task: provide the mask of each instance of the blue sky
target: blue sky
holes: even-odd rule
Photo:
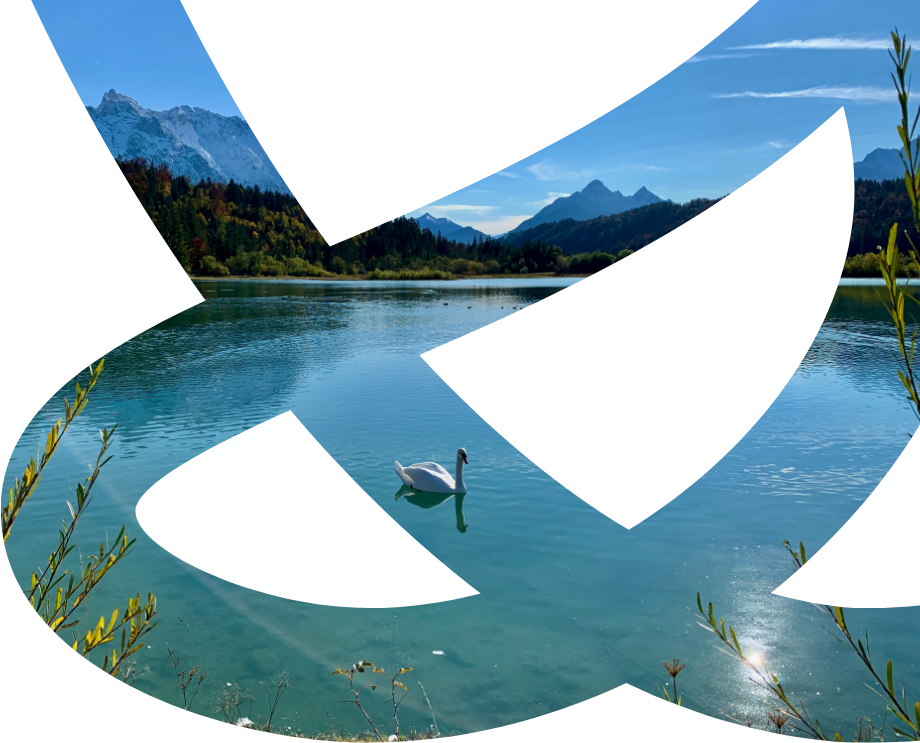
[[[597,177],[613,190],[632,193],[643,185],[662,197],[678,201],[726,195],[758,174],[807,136],[843,105],[847,112],[855,161],[877,147],[896,147],[899,112],[890,77],[891,62],[884,48],[895,25],[913,41],[919,28],[916,0],[763,0],[698,55],[629,102],[541,152],[410,214],[430,212],[496,235],[513,227],[558,196],[573,193]],[[178,0],[81,0],[34,0],[38,12],[78,92],[86,105],[96,105],[106,90],[113,88],[159,110],[186,103],[229,115],[240,114],[205,51]]]

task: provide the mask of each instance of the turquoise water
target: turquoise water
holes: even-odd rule
[[[417,283],[201,282],[206,302],[158,326],[108,354],[102,381],[14,528],[6,550],[20,580],[47,556],[70,493],[96,455],[99,428],[119,423],[113,459],[104,471],[79,536],[84,553],[124,523],[137,541],[135,552],[108,577],[106,589],[91,600],[88,613],[98,615],[137,592],[157,594],[161,619],[140,659],[137,689],[179,704],[166,648],[209,673],[194,709],[214,716],[214,696],[232,682],[254,693],[253,719],[265,709],[261,683],[282,670],[296,677],[280,708],[284,723],[308,731],[363,728],[358,710],[335,702],[346,698],[344,681],[330,672],[363,658],[384,666],[412,665],[412,679],[423,682],[443,731],[466,732],[507,724],[562,708],[627,682],[654,693],[668,679],[660,662],[677,657],[688,664],[678,680],[686,707],[762,722],[765,706],[738,666],[719,652],[688,611],[698,590],[737,628],[742,642],[760,650],[824,725],[849,731],[862,711],[882,720],[884,705],[865,687],[852,659],[824,630],[826,623],[813,607],[771,595],[792,567],[781,540],[804,541],[812,554],[851,516],[898,456],[917,424],[898,387],[894,341],[876,286],[866,282],[841,285],[823,328],[795,376],[762,420],[712,471],[664,509],[630,532],[603,517],[534,467],[476,416],[419,358],[419,354],[557,291],[572,280],[541,279]],[[389,610],[349,610],[295,603],[237,587],[182,564],[146,537],[135,522],[134,506],[149,486],[196,454],[290,409],[371,497],[431,552],[481,593],[476,597],[425,607]],[[392,461],[451,461],[460,445],[469,451],[468,494],[461,504],[400,497]],[[916,609],[851,612],[853,627],[870,628],[876,655],[894,654],[907,679],[920,661]],[[385,547],[343,533],[341,548],[367,555],[367,582],[398,584],[401,565],[388,563]],[[27,428],[6,473],[5,489],[21,470],[50,423],[62,414],[58,393]],[[564,380],[546,379],[545,392],[532,406],[590,405],[592,397],[618,390],[586,390]],[[403,723],[425,728],[432,721],[419,688],[411,683]],[[383,719],[390,714],[379,691],[368,711]],[[680,359],[675,359],[675,389],[680,390]],[[324,566],[304,563],[305,575]]]

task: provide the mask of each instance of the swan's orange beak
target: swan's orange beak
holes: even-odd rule
[[[466,455],[462,455],[465,464],[469,464],[469,463],[468,459]]]

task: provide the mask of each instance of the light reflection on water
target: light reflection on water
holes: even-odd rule
[[[96,429],[119,422],[117,444],[81,533],[83,549],[124,522],[138,539],[137,548],[89,609],[99,611],[128,594],[153,590],[161,612],[138,688],[177,703],[165,645],[209,673],[200,710],[211,714],[213,694],[230,681],[254,689],[271,674],[286,670],[299,680],[283,704],[287,722],[312,732],[335,725],[361,730],[333,669],[364,657],[383,666],[412,665],[432,700],[442,730],[468,731],[501,725],[562,708],[626,682],[654,693],[668,680],[660,662],[679,656],[687,664],[678,681],[684,705],[701,711],[763,721],[764,703],[742,666],[719,653],[688,611],[698,590],[803,700],[827,727],[851,728],[859,707],[873,712],[879,705],[852,670],[856,665],[823,630],[826,624],[812,607],[771,595],[792,567],[781,540],[805,541],[812,553],[842,525],[882,478],[916,426],[895,377],[896,348],[876,286],[842,286],[818,337],[795,376],[764,418],[714,469],[669,506],[630,532],[605,519],[542,473],[479,420],[419,358],[419,354],[549,295],[569,280],[422,283],[208,282],[200,284],[207,301],[112,351],[93,401],[69,436],[7,546],[20,580],[46,555],[68,491],[96,453]],[[482,595],[440,605],[392,610],[343,610],[284,601],[226,583],[183,564],[155,545],[137,528],[133,506],[153,483],[197,453],[290,409],[379,505]],[[399,491],[392,461],[450,461],[460,445],[470,451],[467,497],[435,503]],[[906,609],[852,612],[854,626],[870,626],[879,656],[893,652],[908,675],[920,658],[913,636],[918,612]],[[367,581],[398,582],[400,573],[373,540],[342,535],[342,548],[367,554]],[[60,415],[58,397],[36,417],[18,447],[5,482],[20,472],[39,435]],[[576,382],[547,380],[545,396],[532,405],[588,404],[597,390],[581,390]],[[406,723],[428,726],[428,708],[417,692],[406,700]]]

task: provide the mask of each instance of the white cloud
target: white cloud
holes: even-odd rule
[[[538,163],[529,166],[525,169],[539,180],[544,181],[549,181],[565,179],[588,179],[596,175],[598,171],[593,169],[575,170],[577,171],[567,170],[557,165],[550,159],[545,158]]]
[[[487,234],[492,235],[502,234],[516,227],[521,223],[532,216],[532,214],[524,215],[506,215],[498,217],[494,219],[478,221],[469,224],[473,227]]]
[[[817,98],[850,100],[856,102],[889,102],[895,99],[894,89],[869,86],[856,86],[852,87],[836,86],[818,86],[805,89],[767,93],[751,91],[725,94],[713,94],[714,98]]]
[[[714,54],[710,55],[697,55],[687,60],[688,63],[695,63],[714,60],[737,59],[748,58],[754,56],[750,54]]]
[[[728,48],[735,50],[793,49],[828,50],[884,50],[890,48],[891,40],[857,38],[853,39],[821,37],[801,40],[796,39],[759,44],[732,47]]]
[[[772,149],[782,150],[789,149],[790,145],[783,139],[771,140],[762,144],[756,145],[752,147],[742,147],[738,149],[730,150],[719,150],[717,155],[745,155],[752,152],[761,152]]]
[[[433,215],[431,216],[440,217],[446,216],[450,219],[452,214],[464,214],[462,215],[476,214],[484,216],[499,209],[497,206],[458,204],[438,204],[436,205],[430,205],[424,209]]]
[[[500,171],[495,174],[497,175],[513,179],[517,179],[521,177],[521,176],[512,172],[508,171]]]

